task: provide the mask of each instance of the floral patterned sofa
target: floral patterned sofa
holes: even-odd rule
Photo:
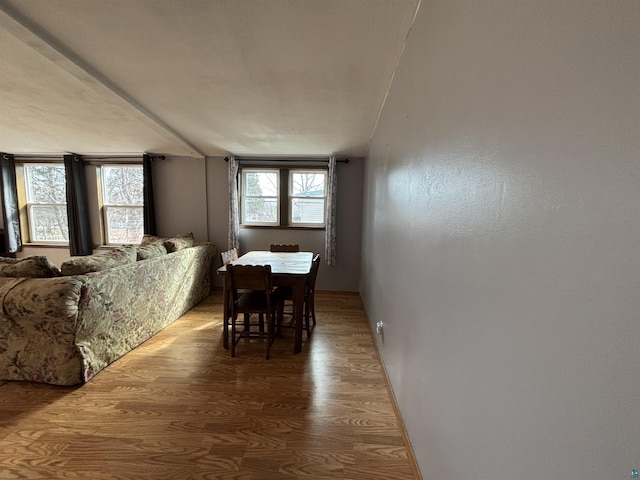
[[[100,371],[171,323],[211,293],[212,262],[217,248],[211,243],[190,244],[182,238],[165,239],[145,236],[142,246],[116,249],[103,254],[71,258],[58,269],[44,257],[36,256],[23,259],[0,259],[0,380],[20,380],[62,385],[74,385],[87,382]]]

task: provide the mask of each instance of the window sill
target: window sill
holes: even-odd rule
[[[68,249],[70,248],[68,243],[46,243],[32,242],[28,242],[21,245],[24,247],[39,248],[51,248],[64,249]]]
[[[303,226],[295,226],[281,225],[277,226],[255,225],[240,225],[240,229],[265,229],[270,230],[268,229],[277,230],[324,230],[327,228],[324,226],[315,227]]]

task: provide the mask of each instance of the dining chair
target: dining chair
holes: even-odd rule
[[[308,335],[310,335],[309,321],[310,315],[314,326],[316,326],[315,301],[315,286],[320,264],[320,254],[315,254],[312,261],[312,265],[310,274],[305,291],[305,297],[304,314],[306,327]]]
[[[313,258],[310,273],[305,286],[303,310],[303,315],[304,327],[307,333],[307,337],[311,335],[311,329],[309,319],[311,318],[314,327],[316,325],[315,306],[314,302],[315,286],[320,263],[320,254],[316,253]],[[283,309],[283,315],[289,315],[293,321],[293,290],[290,286],[277,287],[277,293],[284,300]],[[287,325],[282,321],[279,326],[296,326],[292,323]]]
[[[223,267],[227,265],[238,258],[238,253],[236,247],[227,251],[220,253],[222,263]],[[231,315],[231,311],[230,307],[231,303],[229,300],[229,308],[225,314],[224,325],[228,330],[228,324],[227,320]],[[225,336],[227,333],[225,330]]]
[[[275,337],[275,329],[282,319],[282,309],[283,301],[281,297],[274,292],[271,269],[271,265],[235,265],[231,263],[227,265],[227,276],[230,286],[231,328],[232,332],[231,343],[231,356],[235,357],[236,344],[243,338],[249,339],[256,338],[266,339],[266,359],[270,358],[270,349]],[[266,321],[264,326],[257,331],[251,327],[261,327],[260,323],[251,323],[251,314],[264,315]],[[238,318],[241,313],[244,318],[239,323]],[[241,331],[237,332],[237,326],[243,327]]]
[[[236,248],[234,248],[227,251],[223,252],[220,253],[223,266],[224,265],[226,265],[235,260],[238,259],[238,253]]]
[[[298,244],[271,244],[270,247],[270,251],[273,252],[299,252],[300,248]]]

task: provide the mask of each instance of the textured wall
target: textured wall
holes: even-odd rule
[[[424,477],[443,480],[517,478],[521,480],[629,478],[631,467],[640,465],[640,240],[640,159],[640,3],[634,0],[551,1],[423,0],[376,130],[366,165],[361,289],[371,323],[384,321],[384,337],[378,337],[379,346]]]
[[[197,241],[212,241],[220,252],[227,249],[228,209],[227,165],[223,157],[209,157],[202,159],[187,157],[168,157],[163,160],[155,160],[153,166],[156,219],[158,234],[162,236],[170,236],[180,233],[193,232]],[[319,271],[317,288],[321,290],[348,291],[358,291],[361,266],[361,248],[364,158],[351,158],[349,164],[338,163],[337,266],[328,267],[322,263]],[[319,253],[324,257],[324,230],[292,229],[241,229],[241,252],[268,249],[271,243],[299,243],[302,249]],[[58,265],[69,258],[68,249],[38,246],[25,248],[20,256],[45,254]],[[97,209],[93,213],[94,241],[99,237],[99,213]],[[221,279],[217,277],[214,281],[218,287],[222,285]],[[216,265],[221,261],[216,255]]]
[[[192,232],[197,241],[207,240],[207,186],[205,174],[206,169],[205,160],[188,157],[169,157],[164,160],[153,160],[153,176],[157,232],[160,236],[170,236],[181,233]]]
[[[350,291],[354,292],[358,290],[361,265],[361,247],[364,158],[352,158],[348,164],[338,163],[337,168],[338,181],[337,244],[337,266],[328,267],[322,262],[318,273],[317,288],[321,290]],[[220,247],[220,251],[226,250],[228,221],[227,164],[222,157],[207,157],[208,172],[209,236]],[[240,241],[241,253],[251,250],[268,250],[271,243],[298,243],[303,250],[318,252],[324,259],[324,230],[240,228]],[[218,285],[222,284],[218,278]]]

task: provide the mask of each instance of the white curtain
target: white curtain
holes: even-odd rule
[[[337,185],[336,162],[335,156],[330,156],[328,166],[328,180],[327,193],[326,216],[325,243],[325,261],[326,265],[332,266],[336,265],[336,201]]]
[[[229,214],[228,237],[228,249],[230,250],[236,248],[239,252],[239,224],[238,201],[238,187],[237,180],[239,165],[238,167],[238,162],[234,156],[230,156],[228,160],[228,174],[229,196]]]

